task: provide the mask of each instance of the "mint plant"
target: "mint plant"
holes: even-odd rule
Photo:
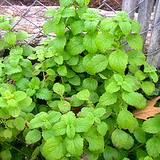
[[[90,160],[125,160],[129,159],[146,160],[155,160],[160,158],[160,148],[159,138],[160,128],[159,126],[160,118],[159,114],[145,121],[139,120],[133,115],[133,111],[137,109],[143,109],[146,107],[147,99],[155,90],[155,84],[158,80],[155,68],[146,62],[146,58],[142,52],[142,46],[143,42],[139,33],[140,27],[138,23],[128,18],[127,14],[123,12],[118,13],[114,18],[105,18],[99,15],[95,10],[87,8],[89,0],[60,0],[60,8],[56,10],[49,9],[46,13],[48,20],[43,26],[44,32],[47,37],[40,45],[33,47],[26,45],[21,45],[17,42],[25,40],[28,35],[24,32],[11,32],[10,30],[4,35],[0,41],[3,45],[1,50],[9,49],[9,55],[5,55],[1,58],[0,65],[0,79],[1,83],[0,88],[0,147],[1,145],[0,155],[1,159],[12,159],[17,156],[20,159],[34,159],[59,160],[80,159],[85,156]],[[4,20],[0,26],[3,30],[3,23],[9,23]]]

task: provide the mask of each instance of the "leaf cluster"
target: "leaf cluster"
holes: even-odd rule
[[[87,155],[89,160],[96,160],[100,159],[111,160],[125,160],[129,159],[146,160],[155,160],[160,158],[160,116],[158,115],[143,122],[143,121],[136,119],[132,113],[137,109],[145,109],[147,100],[146,97],[150,96],[155,90],[155,84],[158,80],[155,68],[146,62],[146,58],[142,52],[143,41],[139,33],[140,27],[136,21],[129,19],[126,13],[121,12],[112,18],[104,18],[92,9],[87,8],[89,0],[60,0],[61,7],[57,10],[49,10],[45,13],[49,20],[42,26],[47,38],[43,41],[41,45],[34,47],[27,45],[21,45],[17,42],[25,40],[29,35],[24,31],[13,32],[9,30],[11,25],[8,20],[0,19],[0,28],[8,31],[0,41],[0,50],[9,50],[9,54],[0,58],[0,144],[1,148],[0,153],[0,158],[9,160],[15,157],[24,158],[33,160],[42,156],[47,160],[64,160],[75,159],[80,160],[83,155]]]

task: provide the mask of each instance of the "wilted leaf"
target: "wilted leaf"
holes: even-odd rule
[[[134,112],[134,115],[136,118],[146,120],[148,118],[152,117],[158,113],[160,113],[160,108],[155,107],[155,103],[156,104],[159,99],[160,101],[160,96],[159,96],[155,98],[149,101],[148,100],[147,107],[141,110],[138,110]]]

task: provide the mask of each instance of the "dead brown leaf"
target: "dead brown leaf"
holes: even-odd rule
[[[157,114],[160,113],[160,108],[159,108],[154,105],[156,104],[159,99],[160,101],[160,96],[157,97],[153,99],[148,101],[147,106],[147,107],[141,110],[137,110],[133,113],[135,117],[139,119],[146,120],[148,118],[152,117]]]

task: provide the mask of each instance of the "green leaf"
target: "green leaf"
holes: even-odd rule
[[[132,27],[132,32],[135,33],[139,33],[141,29],[141,27],[139,23],[135,20],[134,19],[131,23]]]
[[[119,50],[112,52],[109,56],[109,64],[112,69],[118,72],[123,74],[127,66],[128,62],[128,57],[126,53],[120,50]]]
[[[139,70],[135,72],[135,77],[139,80],[141,81],[145,79],[146,77],[146,75],[140,70]]]
[[[90,93],[88,89],[85,89],[81,90],[81,91],[76,94],[78,95],[76,95],[79,100],[89,100]]]
[[[61,21],[57,24],[54,20],[50,20],[48,21],[44,24],[43,29],[45,33],[45,34],[52,33],[53,32],[59,36],[60,36],[64,35],[65,31],[65,25],[63,21]]]
[[[153,137],[149,139],[146,143],[146,148],[147,152],[149,155],[150,156],[154,157],[154,158],[159,156],[160,152],[160,141],[158,137]]]
[[[67,74],[67,69],[65,65],[61,66],[57,69],[58,74],[61,76],[66,76]]]
[[[16,33],[16,39],[19,40],[24,40],[28,38],[29,36],[27,32],[23,31],[19,31],[17,32]]]
[[[97,51],[96,40],[96,35],[92,34],[90,34],[92,35],[89,34],[85,35],[85,36],[83,40],[83,44],[85,49],[90,53],[95,53]]]
[[[68,8],[64,8],[64,10],[62,12],[62,17],[66,18],[73,17],[76,15],[75,10],[75,8],[73,7],[66,7]]]
[[[125,92],[122,94],[122,98],[126,103],[139,109],[142,109],[146,107],[146,100],[141,93],[135,92],[133,92],[129,93]]]
[[[76,37],[71,38],[67,45],[67,49],[70,54],[72,55],[76,55],[80,54],[85,50],[83,45],[83,41],[82,37],[78,36],[74,36]]]
[[[32,129],[38,128],[43,126],[45,121],[47,120],[47,113],[45,112],[41,112],[37,114],[36,113],[35,118],[32,119],[29,124],[29,128]]]
[[[139,126],[138,123],[137,119],[133,117],[133,114],[126,109],[124,109],[120,111],[117,118],[117,123],[119,127],[119,128],[124,129],[128,129],[132,134],[134,130]],[[127,124],[126,122],[127,120]]]
[[[64,135],[66,132],[66,125],[64,121],[59,121],[61,122],[57,122],[52,128],[56,136]]]
[[[67,113],[66,112],[70,111],[71,107],[70,103],[66,101],[60,101],[58,102],[58,106],[59,110],[63,113]]]
[[[57,64],[62,65],[63,63],[63,56],[60,55],[55,57],[54,56],[54,60]]]
[[[106,146],[104,152],[103,151],[103,156],[105,160],[114,160],[115,158],[115,160],[119,158],[119,154],[117,150],[116,149],[109,146]]]
[[[52,98],[52,91],[51,91],[47,88],[42,88],[39,90],[38,91],[36,95],[37,98],[44,100],[51,100]]]
[[[103,152],[104,148],[104,141],[103,136],[99,135],[96,130],[96,129],[92,127],[87,133],[84,133],[85,140],[86,139],[89,143],[89,150],[93,152],[98,152],[96,151],[100,152]]]
[[[133,133],[136,139],[139,143],[145,143],[146,141],[146,135],[142,128],[139,128],[135,129],[135,131]]]
[[[16,43],[16,34],[13,32],[7,32],[4,37],[5,42],[9,44],[10,45],[15,45]]]
[[[104,33],[100,32],[99,32],[96,38],[96,44],[98,49],[103,53],[107,50],[111,49],[114,42],[114,40],[113,36],[109,34],[105,35]]]
[[[120,90],[120,87],[116,82],[112,81],[112,82],[105,86],[105,88],[106,92],[111,93],[111,94]]]
[[[27,97],[26,93],[21,91],[18,91],[14,92],[14,97],[17,102],[21,101]]]
[[[1,160],[11,160],[12,156],[10,150],[8,149],[4,150],[3,149],[0,153],[0,156]]]
[[[141,52],[140,52],[133,50],[129,52],[128,53],[128,60],[131,65],[134,65],[138,66],[146,64],[145,63],[146,59],[145,55]]]
[[[74,66],[78,64],[79,60],[80,57],[78,56],[72,56],[67,62],[67,64]]]
[[[153,118],[151,118],[143,122],[143,123],[142,127],[145,132],[154,134],[160,132],[160,124],[159,126],[160,120],[160,116],[156,116]]]
[[[41,150],[42,155],[48,160],[55,160],[62,159],[66,153],[66,151],[65,147],[63,143],[63,139],[60,137],[51,137],[53,138],[49,138],[44,144]]]
[[[91,78],[87,78],[83,80],[82,87],[89,90],[93,91],[97,89],[98,85],[98,83],[95,79]]]
[[[101,118],[102,117],[106,114],[106,109],[104,108],[95,108],[93,112],[95,117]]]
[[[123,34],[126,35],[130,34],[131,30],[131,25],[129,21],[125,21],[127,22],[119,22],[119,26]]]
[[[53,91],[61,96],[63,96],[64,92],[65,92],[65,88],[64,85],[63,85],[59,83],[55,83],[53,86]]]
[[[106,133],[108,129],[108,125],[104,122],[101,122],[101,123],[97,125],[97,130],[100,135],[105,136]]]
[[[65,7],[70,6],[73,2],[73,0],[60,0],[59,2],[61,7]]]
[[[73,139],[75,136],[75,126],[71,124],[68,124],[66,130],[66,134],[68,138]]]
[[[114,131],[111,136],[111,139],[114,146],[120,149],[123,149],[121,148],[128,150],[134,145],[134,139],[127,133],[119,129],[118,129],[114,130]]]
[[[86,132],[90,129],[93,124],[93,121],[86,117],[87,118],[76,118],[76,132]]]
[[[76,75],[72,78],[71,78],[68,80],[70,84],[74,85],[75,86],[79,86],[81,83],[80,77],[77,75]]]
[[[150,95],[155,91],[155,87],[154,83],[153,83],[149,81],[146,81],[142,82],[141,86],[142,90],[146,93],[144,94]]]
[[[143,46],[143,41],[141,36],[137,34],[138,35],[133,34],[132,36],[132,34],[128,36],[127,40],[129,45],[132,49],[139,50],[141,51]]]
[[[61,114],[60,112],[53,111],[53,110],[49,112],[47,117],[48,121],[52,124],[58,122],[59,118],[60,120]]]
[[[12,138],[12,136],[13,134],[11,129],[7,128],[8,129],[4,129],[2,137],[6,138],[4,139],[8,139]]]
[[[111,93],[113,94],[106,92],[100,97],[99,101],[100,105],[105,106],[111,105],[117,102],[117,94],[115,93]]]
[[[75,157],[80,156],[81,156],[83,152],[83,137],[82,139],[80,135],[76,135],[73,139],[69,139],[68,137],[65,138],[64,143],[68,152],[73,156],[77,156]]]
[[[75,35],[76,35],[82,32],[84,27],[84,25],[83,21],[79,20],[78,21],[74,21],[74,22],[70,24],[71,30],[74,36]]]
[[[126,90],[124,91],[133,92],[134,91],[132,87],[132,84],[128,83],[127,81],[123,81],[122,86],[121,84],[122,89]]]
[[[22,117],[18,117],[13,121],[15,122],[13,122],[15,127],[19,130],[20,130],[20,131],[24,129],[25,125],[25,121],[26,122]]]
[[[29,131],[26,136],[25,139],[27,144],[31,144],[35,143],[41,139],[41,132],[38,130],[34,129],[34,130]]]
[[[83,60],[83,64],[85,68],[88,73],[93,75],[102,71],[106,69],[108,65],[108,58],[104,55],[98,54],[96,54],[92,57],[91,57],[89,61],[85,61],[85,59]]]

